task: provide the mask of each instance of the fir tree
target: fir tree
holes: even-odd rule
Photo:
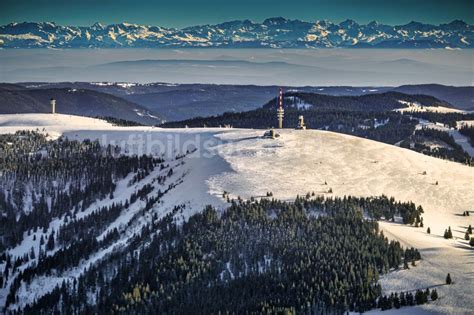
[[[427,297],[425,293],[421,290],[417,290],[415,294],[415,298],[416,304],[421,305],[426,303],[427,301]]]
[[[452,280],[450,274],[451,273],[448,273],[446,279],[446,284],[448,285],[452,284]]]
[[[401,303],[397,293],[396,292],[393,298],[393,306],[397,309],[399,309],[401,307]]]
[[[400,305],[402,306],[406,306],[407,304],[406,297],[405,299],[405,294],[406,293],[402,292],[400,294]]]
[[[449,239],[453,238],[452,232],[450,227],[449,226],[447,230],[445,230],[444,237],[445,239]]]
[[[53,230],[49,236],[46,246],[46,250],[48,251],[52,251],[55,247],[54,232]]]

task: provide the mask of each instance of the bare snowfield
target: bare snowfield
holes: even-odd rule
[[[467,226],[474,223],[474,216],[462,217],[462,212],[467,210],[474,211],[474,168],[424,155],[406,149],[356,137],[331,132],[311,130],[281,130],[281,137],[274,140],[261,138],[263,130],[206,128],[186,129],[166,129],[147,127],[117,127],[96,119],[65,115],[37,114],[18,115],[0,115],[0,133],[9,133],[23,129],[42,129],[53,137],[63,134],[70,138],[83,139],[99,139],[103,144],[114,143],[124,146],[129,154],[165,152],[172,155],[198,148],[195,152],[185,157],[181,184],[167,195],[157,211],[165,214],[174,203],[186,203],[188,207],[185,217],[200,210],[208,203],[220,208],[225,208],[225,201],[221,198],[223,191],[229,192],[231,197],[249,198],[263,196],[270,190],[277,199],[290,200],[313,191],[317,194],[341,196],[347,195],[364,196],[375,196],[383,194],[394,197],[400,201],[412,201],[424,208],[424,228],[416,228],[394,223],[381,222],[385,235],[399,240],[405,245],[419,248],[423,259],[416,267],[391,273],[382,278],[382,284],[386,292],[417,289],[436,286],[441,298],[426,305],[389,311],[398,314],[440,313],[445,314],[474,314],[474,252],[463,238]],[[445,240],[442,235],[449,225],[455,237],[451,240]],[[450,286],[443,285],[448,271],[452,276],[454,284]],[[431,227],[431,234],[426,233],[426,227]],[[334,193],[327,193],[330,187]]]
[[[414,106],[412,107],[402,108],[394,110],[402,113],[413,112],[427,112],[448,113],[465,113],[465,111],[453,108],[446,107],[440,106],[433,106],[429,107],[425,106],[425,107],[418,106]]]
[[[427,112],[448,113],[465,113],[465,111],[453,108],[440,106],[421,106],[421,105],[417,103],[413,103],[400,100],[399,102],[402,104],[406,105],[408,107],[403,108],[399,108],[394,110],[395,111],[403,113],[412,112]]]

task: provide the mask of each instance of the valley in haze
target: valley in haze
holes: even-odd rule
[[[297,86],[397,86],[407,84],[416,84],[437,83],[446,85],[469,86],[473,81],[472,74],[473,68],[472,49],[453,50],[443,49],[261,49],[133,49],[37,49],[0,49],[0,82],[58,82],[67,81],[102,82],[125,82],[148,83],[157,82],[184,83],[243,84]]]

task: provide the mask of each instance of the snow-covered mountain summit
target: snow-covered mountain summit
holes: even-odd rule
[[[113,193],[77,212],[77,220],[93,218],[94,212],[119,203],[148,187],[152,193],[166,190],[160,201],[143,211],[149,199],[140,198],[107,221],[100,222],[98,239],[102,241],[106,232],[116,230],[115,241],[93,249],[90,254],[64,268],[41,274],[34,274],[14,291],[18,297],[10,307],[21,309],[53,290],[54,286],[66,280],[73,281],[111,255],[116,254],[131,244],[136,248],[133,242],[135,234],[139,234],[143,226],[170,213],[177,204],[184,205],[178,217],[187,218],[194,213],[199,212],[208,204],[224,209],[227,203],[221,192],[228,192],[233,199],[240,196],[246,200],[263,195],[270,190],[279,200],[288,200],[313,190],[319,195],[367,197],[381,195],[393,196],[396,200],[411,201],[423,207],[425,228],[419,228],[392,222],[380,222],[386,237],[397,239],[405,246],[419,248],[423,257],[416,268],[402,269],[387,275],[381,279],[386,292],[408,291],[433,286],[440,292],[441,300],[410,309],[402,308],[395,314],[404,314],[408,311],[418,314],[468,314],[472,308],[472,279],[472,255],[463,234],[468,224],[473,224],[472,217],[459,215],[473,204],[472,186],[474,171],[468,166],[423,155],[412,151],[357,137],[319,130],[281,130],[279,139],[263,139],[261,130],[204,128],[169,129],[146,127],[118,127],[99,120],[75,116],[42,114],[0,115],[0,134],[12,133],[18,130],[44,130],[54,139],[62,135],[72,140],[98,139],[102,144],[123,142],[125,155],[133,155],[144,147],[159,149],[159,140],[172,145],[163,147],[164,167],[156,167],[137,181],[132,173],[117,182]],[[72,220],[66,216],[57,216],[40,228],[21,235],[21,242],[7,251],[14,261],[29,254],[32,247],[37,257],[42,237],[57,231]],[[33,258],[28,262],[20,261],[0,291],[0,304],[2,304],[20,271],[33,265],[40,258]],[[178,143],[195,143],[197,150],[183,157],[188,145],[181,147]],[[455,281],[453,286],[440,285],[448,271]],[[449,226],[453,229],[454,239],[443,239],[443,232]],[[45,255],[51,256],[65,245],[59,244]],[[431,234],[425,233],[428,226]]]
[[[245,20],[230,21],[214,25],[201,25],[178,29],[125,23],[106,25],[97,22],[91,26],[64,26],[49,22],[36,23],[32,22],[12,23],[0,27],[0,48],[73,48],[86,47],[103,48],[126,47],[219,47],[234,48],[243,47],[298,48],[366,47],[391,48],[472,48],[474,40],[474,27],[458,19],[448,24],[432,25],[413,21],[404,25],[386,25],[374,21],[364,25],[348,19],[338,24],[325,20],[311,22],[286,19],[282,17],[273,17],[265,20],[261,23]]]
[[[41,130],[54,140],[62,135],[71,140],[98,140],[103,144],[120,144],[124,158],[142,152],[142,148],[150,148],[149,153],[162,158],[160,165],[138,175],[134,172],[124,173],[111,188],[112,193],[91,201],[88,205],[65,210],[65,214],[51,214],[42,227],[20,234],[18,242],[6,251],[14,263],[0,291],[0,305],[4,304],[11,290],[9,310],[21,310],[53,291],[55,286],[67,281],[77,281],[89,270],[95,268],[114,256],[128,255],[136,244],[137,235],[157,219],[175,213],[178,221],[188,218],[209,204],[221,209],[229,206],[222,193],[233,198],[239,196],[247,200],[260,197],[270,190],[275,198],[289,201],[297,195],[302,196],[312,190],[319,196],[355,196],[368,197],[382,195],[391,196],[400,201],[411,201],[423,207],[424,229],[383,220],[380,225],[387,237],[399,240],[406,247],[413,246],[420,249],[422,257],[415,268],[402,269],[384,276],[381,280],[386,293],[436,287],[441,297],[438,301],[410,308],[402,308],[390,314],[468,314],[473,306],[472,300],[464,297],[473,295],[470,249],[463,237],[466,226],[473,223],[472,217],[459,215],[474,203],[471,184],[474,180],[474,173],[472,167],[423,155],[412,151],[362,138],[319,130],[280,130],[280,137],[276,139],[261,138],[263,130],[215,128],[192,128],[174,129],[143,127],[118,127],[96,119],[57,114],[20,114],[16,115],[0,115],[0,134],[13,133],[19,130]],[[66,226],[80,220],[94,225],[90,233],[102,246],[90,246],[87,253],[79,252],[77,261],[71,259],[61,268],[48,264],[46,271],[37,271],[40,259],[51,259],[67,247],[69,243],[57,240],[45,252],[41,240],[62,230],[67,231]],[[97,213],[114,205],[123,204],[133,197],[134,201],[110,214],[106,220],[94,220]],[[448,271],[455,281],[452,286],[440,285]],[[453,229],[454,239],[443,239],[443,231],[449,226]],[[28,192],[24,199],[28,212],[33,199]],[[17,281],[24,270],[34,270],[27,274],[28,280]],[[149,200],[159,194],[160,198],[153,204]],[[152,245],[139,243],[141,249]],[[178,204],[182,211],[174,213]],[[0,262],[3,271],[8,265]],[[430,233],[425,232],[427,227],[431,229]]]

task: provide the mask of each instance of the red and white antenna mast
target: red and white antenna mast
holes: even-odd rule
[[[277,110],[277,114],[279,130],[283,128],[283,119],[284,115],[283,102],[283,95],[282,88],[280,88],[279,93],[279,106]]]

